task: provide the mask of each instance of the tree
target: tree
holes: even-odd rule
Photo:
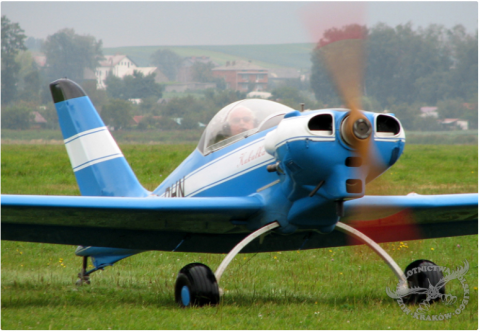
[[[16,61],[19,65],[20,69],[18,73],[18,99],[26,101],[33,101],[38,103],[40,102],[41,80],[41,75],[30,51],[20,51],[16,57]]]
[[[442,101],[437,104],[438,110],[437,110],[440,118],[462,118],[464,115],[469,110],[464,107],[462,100],[458,99],[448,99]]]
[[[311,88],[314,92],[315,96],[317,100],[321,100],[325,105],[330,106],[340,106],[341,102],[339,98],[336,90],[328,73],[327,69],[324,64],[321,60],[321,53],[320,49],[317,49],[312,52],[311,58],[312,64],[312,73],[310,79]]]
[[[151,97],[161,98],[163,90],[163,86],[155,82],[155,73],[144,76],[140,71],[134,71],[134,74],[126,76],[122,79],[112,75],[108,76],[105,82],[107,86],[107,94],[112,98],[128,100],[129,99],[142,99]]]
[[[478,92],[478,29],[475,36],[468,35],[464,27],[457,25],[449,31],[449,36],[448,40],[451,47],[451,52],[454,59],[454,63],[448,77],[450,89],[448,98],[461,98],[464,100],[468,100],[474,98]]]
[[[1,116],[1,128],[16,129],[28,129],[30,126],[30,122],[33,118],[32,111],[33,108],[31,103],[21,102],[20,103],[12,104],[2,109]]]
[[[108,102],[108,99],[106,91],[102,89],[97,89],[97,82],[92,80],[87,80],[89,81],[84,81],[81,85],[85,92],[89,97],[96,109],[99,110]]]
[[[99,65],[99,60],[103,57],[102,52],[102,41],[97,41],[93,36],[85,35],[77,35],[73,29],[63,29],[47,38],[43,44],[42,49],[46,56],[46,72],[47,78],[51,81],[63,77],[67,77],[81,84],[84,79],[84,72],[86,68],[93,70]]]
[[[19,51],[26,50],[24,43],[25,37],[23,28],[22,30],[18,23],[12,23],[4,14],[1,18],[1,98],[1,102],[3,106],[15,100],[17,95],[18,74],[20,67],[15,60],[15,58]]]
[[[111,98],[118,99],[122,99],[127,100],[128,98],[126,92],[124,83],[122,79],[110,73],[107,77],[105,81],[106,87],[107,85],[106,91],[107,95]]]
[[[58,129],[59,127],[58,114],[54,105],[52,102],[49,102],[39,110],[39,112],[45,119],[47,121],[46,126],[47,129]]]
[[[317,108],[318,105],[309,98],[302,93],[299,89],[289,86],[285,85],[272,90],[272,96],[270,99],[281,103],[294,109],[300,109],[300,105],[301,103],[305,104],[305,109],[310,109]]]
[[[478,33],[474,36],[468,34],[461,25],[448,30],[443,26],[431,25],[426,28],[413,29],[412,23],[397,26],[393,28],[381,23],[367,30],[368,37],[365,42],[366,56],[363,87],[363,94],[372,100],[378,101],[378,109],[388,109],[392,106],[404,103],[411,105],[415,103],[421,103],[434,106],[442,100],[461,98],[464,102],[474,97],[478,89]],[[322,52],[322,48],[317,48],[312,55],[312,65],[311,86],[317,99],[331,105],[337,103],[335,90],[331,82],[327,69],[319,56]],[[340,32],[348,30],[348,26],[341,29],[333,29],[325,34],[321,41],[328,42],[333,41]]]
[[[135,70],[133,75],[126,76],[123,78],[125,89],[125,93],[128,99],[142,99],[147,98],[152,96],[157,98],[161,98],[163,90],[163,86],[155,82],[155,72],[145,76],[142,72],[136,71]]]
[[[158,99],[158,98],[154,96],[149,96],[151,97],[144,98],[140,104],[139,107],[140,114],[144,115],[145,114],[150,114],[154,116],[159,116],[161,113],[161,107],[159,103],[157,103]]]
[[[176,53],[170,50],[166,49],[159,49],[151,55],[151,63],[158,68],[172,81],[176,80],[177,73],[180,65],[183,59]]]
[[[197,129],[198,127],[198,118],[197,114],[193,113],[187,113],[183,118],[180,126],[182,130],[183,129]]]
[[[25,46],[30,50],[40,51],[42,47],[43,41],[43,39],[39,39],[32,37],[28,37],[25,42]]]
[[[214,64],[211,62],[205,63],[197,61],[193,63],[192,68],[192,77],[194,81],[199,82],[212,82],[214,78],[212,72],[213,67],[214,69]]]
[[[128,126],[132,120],[133,112],[133,105],[128,101],[120,99],[114,99],[104,106],[103,107],[101,112],[101,116],[103,120],[107,125],[112,126],[116,129],[124,128]]]
[[[195,111],[195,109],[201,103],[197,99],[190,95],[180,98],[178,97],[172,98],[169,102],[164,108],[162,115],[169,117],[183,118],[187,114]]]

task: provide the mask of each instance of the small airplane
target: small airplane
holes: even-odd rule
[[[393,166],[404,150],[405,132],[399,120],[392,114],[361,111],[358,104],[357,77],[351,75],[352,67],[331,65],[333,72],[345,71],[347,76],[335,73],[335,82],[348,107],[339,109],[296,110],[273,101],[254,99],[240,100],[224,107],[211,120],[200,139],[197,148],[151,193],[141,185],[88,97],[79,85],[68,79],[59,79],[50,86],[66,148],[82,196],[1,195],[2,240],[81,245],[74,252],[84,260],[77,284],[90,283],[89,275],[127,257],[150,250],[228,254],[215,272],[202,263],[190,263],[179,271],[175,286],[175,300],[182,307],[218,304],[222,293],[219,282],[228,265],[239,252],[246,253],[313,249],[365,243],[380,255],[399,279],[397,294],[408,294],[408,288],[428,287],[428,281],[410,280],[390,256],[376,243],[478,234],[478,194],[383,196],[365,196],[365,185]],[[425,260],[417,260],[408,269],[435,264]],[[426,277],[443,278],[433,272],[425,271]],[[340,57],[334,53],[326,56],[327,62]],[[87,271],[89,256],[94,268]]]

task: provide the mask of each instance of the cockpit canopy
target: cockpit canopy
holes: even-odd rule
[[[232,103],[220,110],[212,119],[206,128],[198,145],[199,150],[205,154],[213,152],[233,143],[249,136],[277,125],[283,118],[286,113],[293,111],[293,109],[284,105],[269,100],[255,99],[247,99]]]

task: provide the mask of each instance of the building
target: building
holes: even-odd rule
[[[286,84],[289,80],[299,80],[303,82],[307,79],[305,74],[302,75],[298,69],[290,68],[284,68],[282,69],[272,69],[269,73],[269,84],[271,89],[276,88]]]
[[[439,116],[437,111],[438,109],[438,107],[432,107],[424,106],[426,107],[421,107],[420,111],[421,111],[420,117],[425,118],[429,117],[436,118]]]
[[[47,121],[38,111],[34,111],[30,113],[32,115],[32,119],[29,121],[33,123],[32,124],[31,128],[45,128],[47,123]]]
[[[247,98],[267,99],[270,99],[272,96],[272,94],[268,92],[258,91],[252,91],[247,94]]]
[[[447,119],[439,120],[439,122],[445,130],[468,130],[468,121],[458,119],[450,118],[445,118]]]
[[[189,82],[193,82],[193,74],[192,69],[193,65],[197,62],[199,62],[207,64],[211,62],[215,67],[217,64],[211,61],[210,57],[204,56],[192,56],[190,57],[185,57],[182,61],[178,69],[176,80],[179,82],[185,83]]]
[[[105,55],[103,60],[101,60],[99,64],[100,66],[96,68],[95,73],[96,78],[97,76],[97,89],[106,89],[105,81],[110,73],[122,79],[130,69],[137,68],[137,65],[130,59],[125,55]]]
[[[135,70],[136,71],[140,72],[146,76],[152,73],[156,74],[155,78],[155,82],[159,83],[168,81],[168,78],[156,67],[138,67],[134,61],[129,58],[125,55],[108,55],[104,56],[104,60],[100,60],[100,66],[96,68],[95,73],[97,81],[97,89],[106,89],[105,81],[107,77],[111,74],[117,77],[122,78],[129,75],[133,75]]]
[[[253,91],[265,91],[268,87],[268,70],[262,67],[253,64],[249,61],[227,61],[225,66],[216,67],[211,70],[214,77],[224,78],[228,89],[230,89],[244,92]]]
[[[133,125],[137,125],[146,117],[143,115],[135,115],[137,116],[133,116],[132,119],[131,124]],[[160,121],[162,120],[162,116],[152,116],[151,119],[158,121]]]
[[[45,67],[46,63],[46,56],[43,54],[34,53],[33,55],[33,59],[36,64],[39,68],[41,68]]]

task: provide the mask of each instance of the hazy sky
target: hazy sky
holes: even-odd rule
[[[268,44],[312,42],[311,37],[304,25],[306,7],[313,4],[302,2],[177,2],[10,2],[2,1],[1,12],[13,22],[18,22],[28,36],[42,39],[64,28],[73,28],[77,34],[89,34],[103,41],[103,47],[134,46],[186,45]],[[363,21],[370,26],[380,22],[393,26],[411,21],[415,27],[426,26],[431,23],[441,24],[447,27],[462,23],[470,33],[478,29],[478,2],[454,2],[366,2],[366,16]]]

